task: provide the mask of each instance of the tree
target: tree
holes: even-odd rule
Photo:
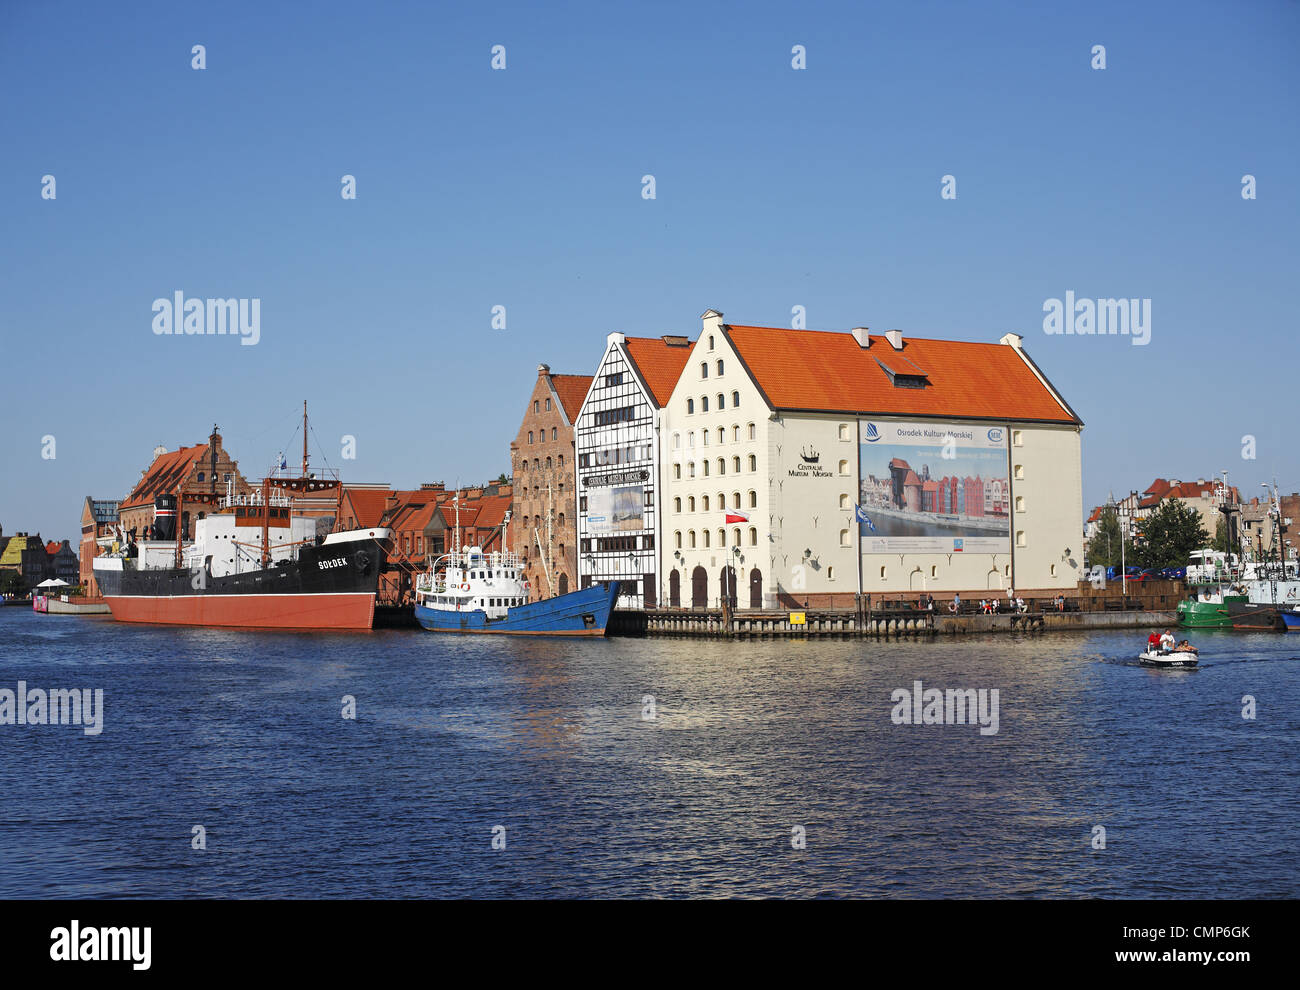
[[[1121,559],[1121,531],[1116,509],[1110,505],[1102,508],[1096,532],[1089,542],[1086,563],[1089,567],[1099,565],[1105,567],[1118,566]]]
[[[0,594],[20,596],[27,595],[27,588],[26,583],[21,574],[14,570],[0,571]]]
[[[1239,548],[1233,546],[1229,538],[1226,522],[1221,515],[1217,522],[1212,547],[1216,551],[1230,554],[1239,553]]]
[[[1200,513],[1176,499],[1165,499],[1140,525],[1140,535],[1134,549],[1134,556],[1140,567],[1151,568],[1179,567],[1186,564],[1192,552],[1205,546],[1209,537],[1201,522]]]

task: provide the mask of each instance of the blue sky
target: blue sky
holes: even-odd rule
[[[0,5],[0,354],[7,414],[0,436],[0,526],[75,540],[82,496],[123,496],[158,445],[199,443],[215,421],[250,476],[290,442],[304,397],[324,455],[352,481],[479,481],[508,470],[508,449],[540,360],[557,372],[592,373],[608,332],[699,334],[699,314],[712,306],[737,323],[789,325],[792,306],[805,306],[810,329],[897,328],[910,335],[993,341],[1013,330],[1083,418],[1085,504],[1162,477],[1194,478],[1225,470],[1246,490],[1276,475],[1285,491],[1297,490],[1295,325],[1300,205],[1300,3],[1040,4],[322,4],[279,10],[258,3],[86,5],[8,1]],[[154,335],[152,302],[179,289],[192,296],[261,298],[261,340]],[[1081,297],[1151,299],[1151,341],[1044,334],[1043,303],[1071,290]],[[342,175],[356,176],[357,199],[340,198]],[[505,45],[507,69],[491,70],[491,47]],[[941,176],[955,176],[957,199],[940,198]],[[356,437],[356,460],[341,460],[342,435]],[[793,45],[806,46],[807,69],[791,69]],[[1256,176],[1257,200],[1241,198],[1244,174]],[[1106,46],[1106,69],[1091,69],[1093,44]],[[41,199],[43,175],[55,175],[57,199]],[[642,199],[642,175],[655,175],[657,199]],[[190,68],[194,44],[206,46],[206,69]],[[507,330],[490,328],[495,305],[506,306]],[[1241,458],[1245,434],[1256,437],[1256,459]],[[42,458],[43,436],[55,436],[55,458]]]

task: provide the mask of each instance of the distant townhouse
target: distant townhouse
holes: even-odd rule
[[[32,535],[24,532],[17,532],[6,540],[0,540],[0,570],[10,571],[19,575],[28,590],[52,576],[52,567],[45,545],[39,534]]]
[[[72,549],[68,540],[61,541],[48,541],[45,546],[47,561],[47,572],[49,577],[63,581],[72,587],[80,584],[80,566],[77,552]]]
[[[721,313],[711,309],[664,410],[662,432],[668,475],[664,486],[662,563],[668,606],[714,607],[727,598],[740,608],[852,605],[860,593],[949,592],[1012,588],[1049,593],[1074,587],[1080,575],[1079,521],[1082,517],[1080,434],[1082,423],[1011,333],[995,344],[904,338],[900,332],[823,332],[725,324]]]
[[[551,373],[549,366],[541,363],[517,435],[511,443],[510,452],[514,486],[509,537],[512,551],[521,558],[532,601],[567,593],[578,586],[578,498],[575,483],[576,440],[574,427],[593,380],[590,376]]]
[[[692,349],[688,337],[668,335],[657,338],[640,338],[612,332],[577,417],[575,426],[578,554],[577,565],[580,587],[601,581],[618,581],[621,585],[618,608],[654,607],[661,599],[660,562],[662,531],[659,495],[662,483],[661,410],[679,379]]]

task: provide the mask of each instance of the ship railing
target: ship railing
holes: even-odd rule
[[[260,490],[254,490],[249,493],[223,497],[219,502],[220,508],[241,507],[259,507],[265,504],[262,494]],[[293,506],[292,499],[286,496],[272,494],[268,503],[273,507],[280,507],[285,508]]]

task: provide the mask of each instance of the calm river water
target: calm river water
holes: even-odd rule
[[[989,897],[1295,897],[1300,895],[1300,636],[1201,633],[1202,670],[1153,672],[1132,663],[1146,633],[1047,634],[924,641],[733,642],[619,639],[589,642],[441,637],[423,632],[311,635],[160,629],[4,608],[0,610],[0,689],[103,689],[103,731],[94,736],[73,725],[0,725],[0,894],[7,897],[581,897],[784,896]],[[920,680],[925,687],[999,690],[999,732],[983,736],[975,725],[898,725],[890,693]],[[1242,718],[1244,695],[1255,698],[1256,718]],[[345,695],[355,698],[356,719],[342,718]],[[195,826],[202,826],[207,849],[193,849]],[[1093,848],[1096,825],[1105,829],[1105,848]]]

